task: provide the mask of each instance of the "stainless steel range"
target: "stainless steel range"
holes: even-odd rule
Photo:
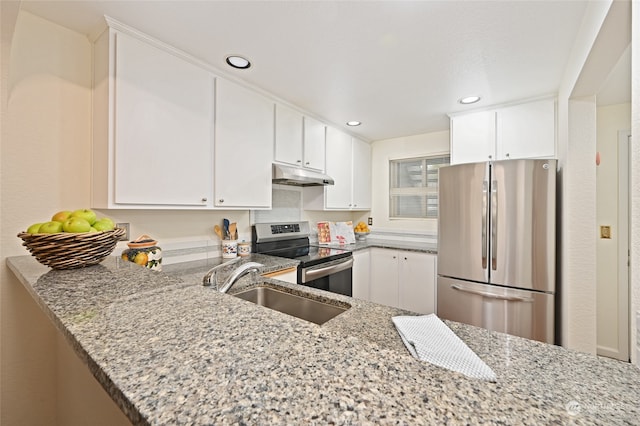
[[[349,296],[352,296],[352,270],[353,260],[352,253],[347,250],[311,245],[309,240],[310,232],[309,221],[295,222],[269,223],[256,224],[252,226],[252,252],[293,259],[300,261],[297,273],[297,280],[299,284]]]

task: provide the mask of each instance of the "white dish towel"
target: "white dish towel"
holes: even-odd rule
[[[406,347],[413,356],[420,360],[429,362],[435,365],[461,373],[469,377],[495,382],[497,378],[493,370],[484,363],[451,329],[434,314],[420,316],[397,316],[392,319]]]

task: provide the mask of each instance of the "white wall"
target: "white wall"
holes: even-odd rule
[[[437,230],[437,219],[417,219],[413,220],[389,219],[389,160],[443,154],[448,154],[450,149],[449,142],[449,130],[431,133],[377,141],[372,143],[372,188],[376,188],[373,195],[371,215],[374,220],[374,228],[391,229],[399,229],[415,231],[425,231],[436,234]]]
[[[560,328],[561,344],[566,347],[584,352],[596,353],[596,300],[595,214],[595,105],[592,100],[580,100],[570,101],[574,90],[611,6],[612,0],[589,3],[571,53],[560,86],[558,96],[558,164],[559,168],[558,183],[560,192],[558,222],[560,241],[558,256],[560,266]],[[590,130],[586,135],[582,126]],[[583,142],[580,137],[583,133],[586,138]]]
[[[638,142],[640,138],[640,20],[640,5],[636,2],[632,2],[632,90],[631,113],[632,149],[631,162],[632,166],[631,173],[631,220],[631,288],[632,295],[631,306],[631,345],[632,351],[631,358],[633,363],[640,366],[640,341],[638,337],[639,329],[637,325],[640,320],[640,266],[640,220],[640,146]]]
[[[597,150],[600,154],[601,162],[596,168],[597,211],[596,216],[597,226],[596,233],[599,234],[599,227],[606,225],[611,227],[611,239],[596,239],[597,260],[597,339],[598,353],[605,354],[617,351],[619,343],[618,314],[620,310],[618,284],[619,280],[618,267],[619,257],[626,260],[627,254],[618,252],[621,230],[618,220],[619,201],[618,192],[618,171],[621,166],[618,160],[618,132],[622,130],[630,130],[631,103],[597,107]]]

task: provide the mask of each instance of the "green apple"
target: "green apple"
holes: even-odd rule
[[[79,209],[81,210],[76,210],[71,213],[70,217],[82,218],[83,219],[87,221],[91,225],[93,225],[96,221],[97,217],[95,212],[89,209]]]
[[[109,231],[114,229],[115,228],[115,224],[111,219],[107,218],[101,218],[100,220],[96,221],[93,225],[94,228],[98,231]]]
[[[89,231],[90,233],[99,232],[97,229],[92,226]]]
[[[41,227],[42,223],[36,223],[30,226],[29,227],[26,232],[29,234],[32,234],[39,233],[39,228]]]
[[[67,220],[70,216],[72,212],[70,211],[60,211],[58,212],[52,216],[51,221],[56,221],[62,223]]]
[[[63,232],[63,225],[61,222],[53,221],[49,221],[51,222],[46,222],[41,225],[38,231],[38,233],[50,233],[50,234]]]
[[[91,224],[87,220],[80,217],[75,217],[73,216],[68,219],[62,224],[62,228],[64,232],[73,233],[82,233],[89,232],[91,228]]]

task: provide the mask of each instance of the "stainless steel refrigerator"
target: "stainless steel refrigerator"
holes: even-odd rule
[[[493,162],[455,165],[439,168],[439,196],[437,313],[439,317],[554,344],[555,271],[556,259],[556,160],[506,160]]]

